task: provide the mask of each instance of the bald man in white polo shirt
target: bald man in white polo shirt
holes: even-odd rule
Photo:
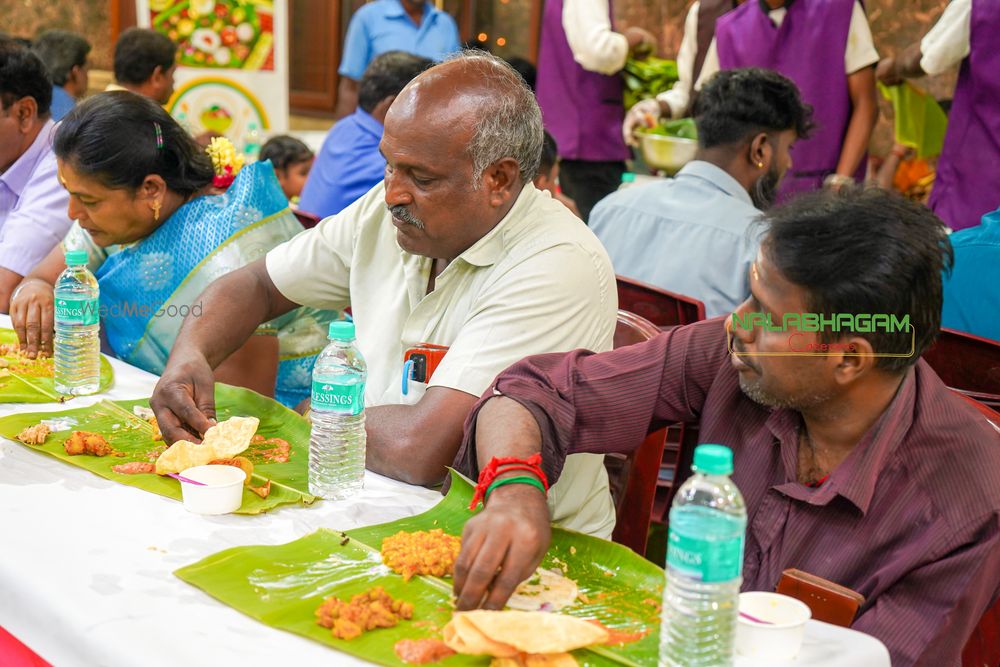
[[[170,440],[197,437],[211,426],[214,408],[211,368],[234,350],[262,323],[300,305],[328,308],[352,307],[360,348],[367,361],[366,418],[369,469],[413,484],[439,484],[458,450],[467,413],[498,372],[526,355],[584,348],[607,351],[612,345],[617,309],[615,278],[609,259],[597,239],[566,207],[532,185],[542,143],[541,116],[533,95],[507,64],[483,52],[466,54],[422,73],[401,92],[387,114],[381,148],[387,162],[385,181],[347,209],[267,254],[262,260],[218,280],[202,294],[203,317],[186,321],[152,401],[164,435]],[[555,485],[548,496],[555,521],[572,516],[566,527],[608,538],[615,522],[602,456],[582,455],[570,459],[564,474],[573,485]],[[425,342],[449,348],[421,395],[401,396],[404,351]]]

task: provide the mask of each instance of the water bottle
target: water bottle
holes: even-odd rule
[[[364,394],[367,370],[365,361],[355,344],[355,327],[352,322],[336,321],[329,324],[329,344],[319,356],[313,369],[311,399],[311,429],[309,463],[309,491],[313,495],[328,499],[344,499],[359,491],[363,485],[366,449]]]
[[[57,279],[54,289],[55,312],[54,317],[54,378],[56,391],[65,395],[87,395],[97,392],[100,382],[99,287],[97,280],[87,268],[87,253],[83,250],[70,250],[65,253],[66,268]]]
[[[261,135],[257,128],[256,123],[249,123],[247,132],[244,136],[244,145],[243,152],[247,163],[256,161],[259,155],[261,148]]]
[[[732,666],[742,568],[744,539],[747,518],[743,497],[729,477],[733,470],[733,455],[730,449],[720,445],[707,444],[696,447],[692,475],[678,490],[669,513],[667,576],[663,602],[659,666],[664,667],[727,667]]]

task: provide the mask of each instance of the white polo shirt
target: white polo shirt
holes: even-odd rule
[[[339,310],[351,304],[359,346],[368,364],[367,406],[404,403],[401,388],[404,351],[425,342],[450,348],[428,385],[444,386],[479,397],[499,372],[527,355],[585,348],[600,352],[611,349],[617,311],[616,279],[607,254],[593,233],[561,204],[528,183],[509,212],[495,228],[448,265],[436,279],[434,291],[425,295],[433,260],[405,252],[396,242],[396,231],[384,201],[384,187],[381,183],[347,209],[270,251],[265,258],[269,276],[282,294],[298,304]],[[570,456],[565,473],[549,493],[553,521],[565,527],[607,538],[614,526],[614,510],[601,455]]]

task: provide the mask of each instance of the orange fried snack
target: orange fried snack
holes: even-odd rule
[[[108,443],[102,435],[96,433],[81,431],[74,431],[69,439],[64,442],[64,449],[68,455],[80,455],[84,454],[96,456],[106,456],[113,453],[113,449]]]
[[[413,605],[400,600],[395,600],[381,587],[377,586],[367,592],[354,595],[349,602],[345,602],[336,597],[327,598],[316,611],[317,623],[322,627],[331,629],[331,634],[338,639],[351,640],[370,630],[378,628],[387,628],[396,626],[401,619],[410,620],[413,614]]]
[[[455,654],[455,651],[448,647],[442,640],[433,638],[424,638],[415,640],[405,639],[397,641],[394,646],[394,652],[404,662],[411,664],[426,664],[436,662]]]
[[[418,531],[411,533],[402,531],[384,539],[381,550],[383,562],[394,571],[401,574],[406,582],[415,575],[428,575],[440,577],[452,575],[461,544],[461,538],[445,533],[440,529],[433,529],[429,531]]]

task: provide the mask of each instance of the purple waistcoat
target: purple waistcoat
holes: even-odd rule
[[[978,225],[983,215],[996,209],[1000,202],[1000,37],[1000,3],[995,0],[972,0],[970,54],[963,62],[953,99],[944,146],[937,165],[935,181],[929,201],[929,207],[953,229],[957,230]]]
[[[542,20],[536,91],[545,126],[557,142],[560,157],[575,160],[600,161],[620,161],[629,158],[630,154],[622,137],[621,129],[624,118],[623,97],[623,84],[620,75],[608,76],[585,70],[575,61],[562,25],[563,0],[546,0]]]
[[[792,80],[798,87],[805,102],[812,105],[814,128],[810,138],[797,141],[791,152],[793,167],[785,174],[780,190],[780,201],[795,193],[819,189],[825,177],[835,171],[852,111],[844,63],[851,18],[855,0],[796,0],[792,2],[780,27],[775,27],[758,0],[747,0],[738,8],[719,18],[716,25],[716,43],[721,69],[752,67],[773,69]],[[856,178],[864,176],[863,159]]]

